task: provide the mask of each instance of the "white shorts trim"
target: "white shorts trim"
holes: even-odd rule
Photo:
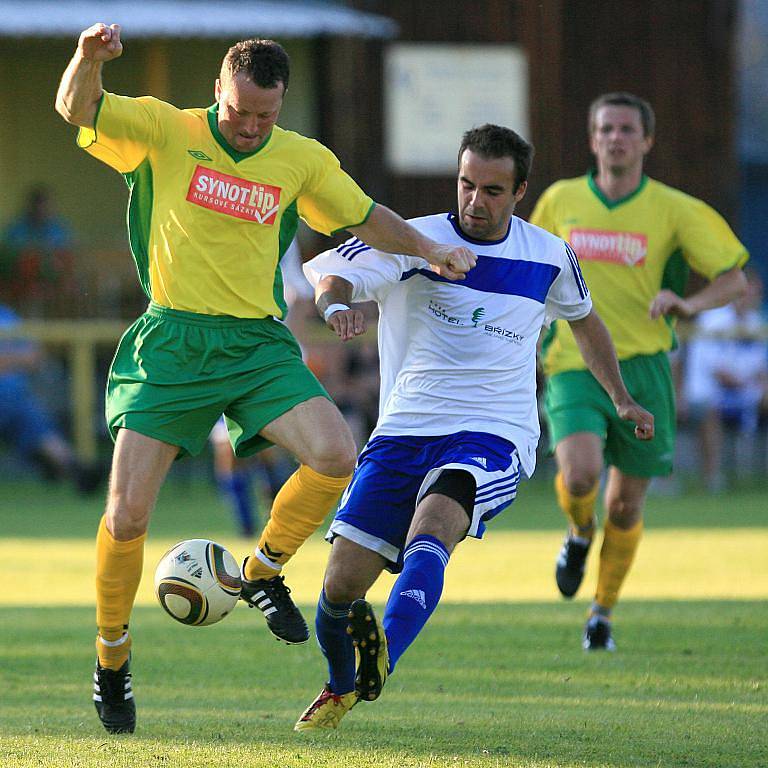
[[[399,560],[400,550],[388,542],[380,538],[367,533],[352,525],[343,521],[334,520],[331,525],[325,537],[327,541],[332,541],[335,536],[339,535],[363,547],[379,554],[387,560],[395,563]]]

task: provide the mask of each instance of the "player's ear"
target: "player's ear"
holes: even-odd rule
[[[650,151],[654,144],[654,137],[655,136],[651,135],[645,137],[645,153],[646,155]]]
[[[526,193],[528,184],[527,179],[519,184],[517,189],[514,194],[515,201],[520,202]]]
[[[219,78],[218,77],[215,81],[215,99],[218,103],[222,89],[221,82]]]

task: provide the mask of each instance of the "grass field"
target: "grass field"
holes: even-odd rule
[[[556,597],[551,572],[563,529],[546,484],[529,484],[481,543],[471,541],[459,547],[448,569],[444,599],[425,631],[402,660],[379,702],[359,704],[336,733],[293,734],[292,724],[324,682],[324,665],[314,640],[300,648],[275,643],[255,613],[240,607],[219,626],[192,629],[172,622],[153,600],[150,577],[144,579],[132,623],[135,640],[134,677],[140,725],[132,737],[108,737],[99,725],[89,697],[93,657],[93,533],[100,514],[100,500],[85,502],[58,489],[17,482],[0,489],[0,766],[172,766],[297,767],[318,766],[493,766],[627,768],[638,766],[710,766],[714,768],[768,767],[768,526],[765,491],[745,491],[722,498],[693,495],[675,499],[655,497],[649,501],[646,535],[616,617],[617,654],[583,654],[579,640],[597,557],[591,559],[584,596],[568,604]],[[233,536],[226,512],[207,485],[175,483],[164,489],[152,526],[146,560],[147,577],[163,551],[177,540],[197,536],[215,537],[240,557],[249,545]],[[298,602],[311,617],[328,548],[320,538],[310,541],[286,571]],[[381,606],[392,580],[386,576],[371,594]]]

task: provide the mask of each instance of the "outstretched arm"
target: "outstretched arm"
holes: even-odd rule
[[[347,341],[356,336],[361,335],[366,332],[366,322],[364,314],[359,310],[350,308],[353,287],[350,282],[341,277],[333,275],[327,275],[318,282],[315,293],[315,300],[318,311],[324,318],[328,327],[336,333],[342,341]]]
[[[383,205],[377,204],[365,223],[349,230],[362,241],[379,251],[414,256],[425,259],[438,274],[451,280],[461,280],[476,263],[476,257],[470,249],[462,246],[451,246],[438,244],[424,235],[397,214]]]
[[[740,268],[735,267],[719,275],[699,291],[686,298],[681,297],[667,289],[660,291],[654,299],[649,309],[649,315],[653,320],[663,315],[675,315],[682,318],[690,318],[705,310],[725,305],[742,295],[746,289],[747,283],[745,275]]]
[[[77,49],[62,77],[56,96],[55,109],[68,123],[82,127],[93,128],[99,102],[103,93],[102,82],[102,69],[105,62],[119,57],[122,53],[122,45],[120,39],[120,28],[117,24],[108,25],[98,22],[82,32],[79,38]]]
[[[654,435],[654,416],[636,403],[627,391],[621,376],[614,346],[608,330],[594,309],[586,317],[569,322],[582,356],[590,371],[610,396],[619,417],[635,423],[635,436],[641,440],[651,440]]]

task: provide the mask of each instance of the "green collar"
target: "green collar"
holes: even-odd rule
[[[236,163],[249,158],[261,151],[268,143],[272,135],[272,131],[258,147],[250,152],[241,152],[232,147],[227,141],[221,133],[218,126],[218,111],[219,107],[218,103],[214,103],[207,111],[207,115],[209,127],[213,136],[217,142],[224,150]]]
[[[640,193],[647,184],[648,178],[645,174],[642,175],[641,180],[636,189],[627,195],[617,200],[609,200],[595,182],[596,171],[590,171],[587,175],[588,186],[598,199],[610,210],[620,205],[628,202]]]

